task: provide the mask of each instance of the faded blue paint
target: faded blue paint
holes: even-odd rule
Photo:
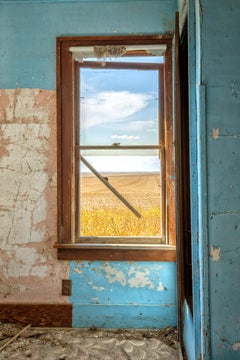
[[[189,360],[193,360],[196,358],[195,355],[195,334],[193,324],[193,315],[186,300],[185,300],[184,304],[183,317],[183,338],[185,350],[187,357]]]
[[[206,109],[207,123],[207,151],[208,161],[207,165],[208,187],[208,231],[210,256],[209,257],[209,271],[211,326],[210,330],[211,340],[211,359],[240,359],[240,334],[239,330],[240,316],[240,310],[239,306],[240,292],[239,282],[240,274],[239,226],[240,222],[240,193],[239,189],[240,171],[240,123],[239,119],[240,109],[240,97],[239,88],[240,80],[239,61],[240,57],[239,34],[240,4],[238,0],[218,1],[201,0],[202,22],[202,78],[207,87],[206,97],[207,105]],[[214,249],[218,252],[219,256],[214,256]]]
[[[72,281],[72,291],[71,302],[73,305],[73,327],[83,327],[126,328],[160,328],[170,326],[176,326],[176,268],[175,263],[165,262],[104,262],[100,261],[92,262],[83,261],[79,262],[71,262],[70,269],[70,277]]]
[[[239,34],[240,3],[236,0],[225,1],[189,0],[189,7],[190,112],[191,160],[191,185],[192,217],[193,279],[194,283],[193,302],[193,327],[195,348],[193,359],[240,359],[240,335],[239,331],[240,313],[239,303],[240,293],[239,285],[240,267],[239,235],[240,213],[240,194],[239,190],[240,168],[240,124],[239,120],[240,106],[240,96],[239,85],[240,81],[239,62],[240,55]],[[189,319],[185,306],[185,323],[186,335],[191,327],[191,316]],[[192,354],[192,348],[185,334],[185,344],[187,352]],[[196,63],[196,71],[194,74],[194,63]]]
[[[183,339],[186,352],[191,360],[200,359],[202,339],[201,326],[201,316],[200,291],[200,265],[199,267],[200,256],[198,244],[199,238],[199,198],[198,194],[199,186],[199,179],[198,146],[198,133],[197,111],[196,88],[196,64],[197,60],[196,43],[196,13],[195,8],[196,4],[196,0],[188,0],[188,43],[189,81],[189,120],[190,126],[189,130],[190,162],[190,191],[191,213],[191,235],[192,257],[192,271],[193,293],[193,315],[189,310],[190,304],[184,303],[183,312]]]
[[[46,2],[8,2],[0,3],[0,68],[5,70],[0,72],[0,88],[31,88],[56,89],[56,37],[62,35],[116,35],[172,33],[174,28],[174,15],[177,5],[177,0],[136,1],[110,1],[60,2],[56,1]]]

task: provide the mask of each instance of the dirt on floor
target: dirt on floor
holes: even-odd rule
[[[11,359],[39,359],[50,360],[81,359],[103,360],[114,359],[118,360],[123,359],[134,359],[138,360],[143,359],[149,360],[154,359],[179,359],[180,347],[178,341],[176,328],[172,327],[158,330],[130,330],[120,329],[116,330],[90,329],[58,328],[40,328],[9,323],[0,323],[0,360]]]

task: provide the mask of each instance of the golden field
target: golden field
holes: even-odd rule
[[[141,219],[135,216],[100,180],[92,174],[82,176],[80,186],[81,191],[80,204],[81,212],[80,220],[81,236],[161,236],[160,205],[160,179],[158,174],[111,174],[105,175],[112,186],[141,214]]]

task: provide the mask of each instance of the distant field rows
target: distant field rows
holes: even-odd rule
[[[137,207],[144,208],[158,207],[160,200],[160,180],[159,175],[155,174],[146,175],[142,174],[124,175],[126,174],[114,175],[111,174],[105,175],[108,179],[109,183],[119,192],[132,204]],[[115,195],[97,178],[93,175],[89,175],[81,177],[81,193],[82,197],[81,208],[91,208],[98,204],[98,206],[117,207],[125,207]]]

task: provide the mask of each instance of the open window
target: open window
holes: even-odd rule
[[[57,39],[58,69],[58,185],[59,238],[57,245],[59,259],[146,260],[166,260],[173,261],[175,257],[175,235],[171,225],[174,221],[173,185],[169,173],[173,167],[171,99],[171,37],[138,36],[136,37],[98,37],[70,38],[66,37]]]

